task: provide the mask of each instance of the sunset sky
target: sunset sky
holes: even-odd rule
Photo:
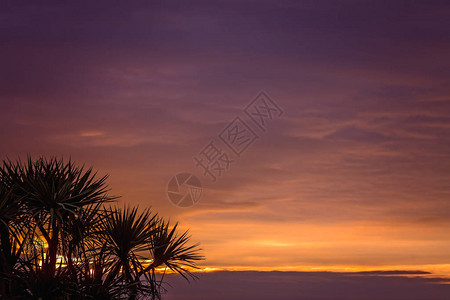
[[[64,156],[108,174],[112,194],[121,196],[120,203],[151,207],[160,214],[190,229],[193,241],[200,242],[206,259],[200,266],[234,271],[257,270],[321,271],[424,270],[439,276],[450,276],[450,3],[446,1],[249,1],[204,1],[75,1],[71,4],[61,1],[3,1],[0,7],[0,158],[24,158],[28,155]],[[242,110],[263,90],[285,111],[281,117],[270,120],[265,133],[253,126],[259,137],[215,183],[210,181],[192,159],[238,115],[252,125]],[[171,177],[180,172],[193,173],[202,181],[203,196],[195,206],[181,209],[171,204],[166,195],[166,186]]]

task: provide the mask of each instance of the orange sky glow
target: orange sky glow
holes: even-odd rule
[[[141,208],[149,207],[191,233],[193,242],[199,242],[206,258],[199,266],[205,270],[317,271],[356,272],[379,270],[406,270],[431,272],[422,276],[450,277],[450,73],[448,4],[425,5],[420,3],[403,6],[372,1],[367,5],[349,1],[330,1],[327,6],[308,1],[262,2],[257,6],[247,1],[233,1],[230,5],[220,1],[216,4],[111,6],[107,11],[93,3],[93,14],[85,14],[61,4],[4,9],[0,14],[2,29],[0,100],[0,159],[42,155],[64,157],[97,169],[100,175],[109,174],[110,194],[120,196],[119,205],[137,205]],[[213,183],[192,159],[237,116],[248,122],[260,137]],[[191,208],[178,208],[168,201],[166,190],[170,178],[180,172],[190,172],[201,180],[203,191],[200,201]],[[284,111],[282,117],[272,119],[264,133],[244,115],[243,109],[263,89]]]

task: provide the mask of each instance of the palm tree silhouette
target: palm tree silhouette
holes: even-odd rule
[[[107,176],[98,178],[91,168],[78,167],[70,160],[66,162],[62,159],[53,158],[47,159],[42,157],[34,161],[29,156],[26,161],[4,161],[0,172],[0,296],[7,298],[46,299],[137,299],[144,297],[148,299],[160,299],[163,288],[162,283],[167,269],[177,272],[187,279],[194,276],[189,270],[197,268],[195,263],[203,258],[197,245],[188,245],[190,236],[186,233],[176,234],[177,225],[170,227],[167,221],[147,209],[139,212],[138,208],[126,207],[122,209],[106,206],[118,198],[108,195]]]

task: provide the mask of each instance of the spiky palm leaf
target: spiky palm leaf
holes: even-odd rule
[[[58,299],[137,299],[141,297],[148,299],[160,299],[160,292],[163,276],[158,280],[156,274],[158,267],[168,268],[187,278],[196,261],[203,258],[198,253],[198,245],[188,246],[189,237],[187,231],[180,235],[176,234],[177,225],[170,227],[169,223],[158,217],[147,209],[141,212],[136,208],[104,208],[104,204],[115,199],[107,195],[106,176],[98,179],[91,169],[86,170],[76,167],[70,160],[66,162],[55,158],[32,161],[29,157],[26,162],[4,161],[0,171],[0,256],[3,273],[7,273],[8,283],[0,286],[0,298],[13,299],[13,295],[27,298]],[[9,263],[4,263],[7,256],[11,259]]]
[[[166,267],[173,271],[178,273],[186,279],[193,276],[189,269],[197,268],[195,264],[198,261],[205,258],[199,254],[199,244],[189,245],[188,244],[190,237],[188,231],[186,231],[181,234],[177,234],[177,223],[171,229],[168,222],[160,219],[157,225],[158,229],[152,237],[150,249],[152,253],[153,261],[151,265],[147,269],[155,269],[159,267]]]
[[[48,159],[40,158],[34,162],[30,157],[24,162],[5,161],[0,169],[1,181],[9,190],[16,201],[20,201],[24,211],[17,213],[28,218],[27,226],[24,226],[20,232],[32,228],[38,228],[28,240],[23,238],[24,244],[24,256],[20,265],[22,269],[27,269],[29,274],[36,274],[28,278],[40,279],[34,282],[42,281],[44,275],[48,277],[45,282],[52,282],[52,280],[68,270],[62,261],[58,262],[58,256],[63,260],[79,246],[82,238],[80,231],[75,232],[76,225],[80,218],[89,207],[98,207],[104,203],[115,199],[107,195],[106,176],[97,179],[91,168],[87,170],[76,167],[71,160],[66,162],[61,159],[52,158]],[[16,227],[24,222],[14,222]],[[85,229],[90,225],[82,222]],[[43,243],[34,243],[42,238]],[[39,288],[46,287],[42,283]],[[49,289],[49,295],[53,293]]]
[[[99,233],[98,239],[108,256],[109,263],[106,266],[106,278],[103,283],[106,289],[110,286],[113,281],[116,281],[115,287],[117,287],[117,281],[120,282],[121,289],[120,293],[126,291],[133,294],[144,293],[152,293],[145,284],[142,284],[140,276],[143,268],[142,262],[146,257],[142,255],[148,248],[149,242],[155,232],[155,225],[156,215],[152,214],[148,208],[139,214],[137,208],[128,208],[120,209],[114,208],[102,221],[101,231]],[[111,292],[116,293],[113,289]]]

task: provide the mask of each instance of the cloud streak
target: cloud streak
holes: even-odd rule
[[[165,297],[170,300],[183,299],[200,299],[204,298],[216,300],[227,299],[283,299],[287,300],[294,299],[316,299],[321,300],[342,299],[351,300],[362,299],[371,300],[384,299],[388,300],[399,299],[438,300],[447,299],[450,289],[449,284],[440,284],[444,280],[437,278],[430,279],[417,277],[413,275],[422,275],[422,272],[408,272],[396,271],[367,274],[363,273],[301,272],[238,272],[217,272],[201,274],[201,280],[189,285],[172,278],[171,283],[182,287],[175,290],[169,288],[169,292]],[[414,277],[405,277],[401,275],[410,275]]]

